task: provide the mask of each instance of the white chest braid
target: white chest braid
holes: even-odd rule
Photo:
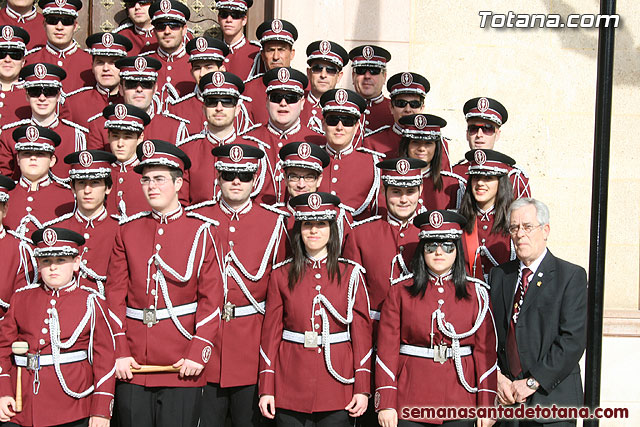
[[[454,326],[444,320],[445,314],[441,310],[443,302],[439,300],[439,308],[434,311],[437,321],[438,328],[443,335],[449,337],[452,341],[452,347],[453,357],[458,377],[465,389],[471,393],[478,393],[478,388],[469,385],[464,375],[462,368],[460,350],[460,340],[468,337],[474,334],[479,328],[484,320],[489,308],[489,298],[487,290],[479,283],[475,283],[476,294],[478,299],[479,309],[477,317],[474,326],[467,332],[458,334],[455,330]]]
[[[169,295],[166,280],[163,270],[171,274],[174,278],[183,283],[189,281],[193,275],[194,262],[199,240],[202,236],[202,252],[200,261],[198,267],[198,275],[203,263],[206,252],[206,240],[207,233],[203,233],[211,226],[207,223],[203,223],[197,230],[188,258],[186,271],[184,275],[181,275],[164,261],[160,255],[158,250],[148,259],[147,278],[146,280],[147,286],[146,292],[149,293],[149,286],[151,278],[151,265],[155,263],[157,267],[155,282],[155,307],[157,307],[158,297],[158,287],[160,287],[165,304],[171,319],[178,330],[190,341],[193,337],[183,326],[175,313],[173,305]]]
[[[312,310],[312,321],[315,310],[316,304],[322,306],[319,311],[322,319],[322,346],[324,350],[324,357],[326,366],[329,372],[335,379],[344,384],[353,384],[355,381],[355,377],[351,378],[345,378],[335,371],[332,365],[330,350],[330,331],[329,318],[325,307],[337,321],[348,326],[352,323],[353,317],[353,308],[359,283],[364,283],[362,275],[363,268],[360,266],[355,266],[350,276],[349,281],[347,295],[347,306],[346,317],[343,317],[335,308],[327,298],[318,291],[318,295],[314,296]]]

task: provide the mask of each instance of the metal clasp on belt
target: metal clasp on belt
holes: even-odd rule
[[[34,353],[36,354],[29,353],[25,356],[27,357],[26,368],[28,370],[34,371],[38,371],[40,368],[40,353]]]
[[[151,327],[155,324],[158,323],[157,316],[156,312],[157,313],[155,308],[144,308],[143,311],[143,320],[142,318],[143,323],[149,327]]]
[[[434,351],[433,358],[434,362],[438,362],[442,364],[446,363],[447,357],[447,349],[448,349],[446,344],[440,344],[435,346]]]
[[[235,309],[236,307],[237,306],[229,302],[228,302],[224,304],[223,309],[222,319],[228,322],[231,320],[236,318]]]

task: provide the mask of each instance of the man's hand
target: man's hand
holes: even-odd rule
[[[115,378],[121,380],[131,380],[133,377],[133,373],[131,372],[131,368],[140,369],[140,365],[137,363],[133,357],[124,357],[116,359],[116,371]]]
[[[532,389],[526,385],[526,378],[521,380],[517,380],[512,383],[512,391],[514,398],[516,402],[521,403],[525,402],[528,397],[537,391]]]
[[[98,416],[91,416],[89,420],[89,422],[88,427],[109,427],[110,423],[110,420],[106,418]]]
[[[275,419],[275,399],[273,395],[262,395],[259,401],[259,405],[258,405],[263,416],[269,419]]]
[[[381,427],[397,427],[398,423],[398,418],[397,413],[395,409],[391,408],[392,409],[383,409],[378,412],[378,422]]]
[[[349,413],[350,417],[358,417],[362,415],[366,411],[368,404],[368,398],[365,394],[357,393],[353,395],[352,399],[349,403],[345,408]]]
[[[204,366],[198,363],[191,360],[182,358],[177,362],[173,364],[173,368],[180,368],[180,374],[179,372],[180,377],[197,376],[201,373],[204,368]]]
[[[512,381],[511,381],[499,371],[497,373],[497,384],[498,400],[500,404],[505,405],[511,405],[515,403],[515,399],[513,395],[512,385]]]
[[[0,422],[8,422],[11,417],[15,416],[16,404],[15,399],[11,396],[4,396],[0,398]]]

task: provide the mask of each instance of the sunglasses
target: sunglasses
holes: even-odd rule
[[[365,75],[367,71],[368,72],[372,75],[378,75],[382,72],[382,68],[372,67],[355,67],[354,70],[357,75]]]
[[[36,98],[40,97],[43,93],[45,97],[55,97],[60,93],[60,89],[54,87],[42,86],[37,86],[33,87],[26,88],[27,95],[32,98]]]
[[[273,103],[280,104],[284,99],[287,104],[292,104],[297,102],[301,99],[301,95],[293,93],[288,93],[274,92],[269,94],[269,101]]]
[[[327,74],[333,76],[337,74],[338,73],[338,69],[336,67],[332,66],[325,66],[317,64],[316,64],[311,67],[311,69],[312,73],[317,74],[321,73],[325,69]]]
[[[324,118],[328,126],[337,126],[340,121],[345,127],[350,127],[355,126],[358,121],[357,117],[346,115],[328,115],[324,117]]]
[[[238,102],[237,98],[231,97],[225,97],[221,98],[215,97],[204,97],[204,103],[206,107],[217,107],[220,102],[224,108],[228,108],[236,106]]]
[[[451,254],[456,248],[455,243],[450,241],[446,241],[444,242],[430,242],[425,245],[424,250],[428,254],[436,252],[437,248],[441,247],[444,253]]]
[[[129,90],[133,89],[137,89],[139,86],[140,88],[148,90],[153,88],[155,84],[155,81],[145,80],[125,80],[123,81],[124,85],[124,88]]]
[[[408,104],[411,108],[415,109],[419,108],[422,106],[422,102],[418,100],[413,100],[409,101],[404,99],[395,99],[391,101],[393,105],[398,108],[405,108]]]
[[[47,25],[56,25],[60,22],[61,22],[63,26],[70,26],[74,25],[75,21],[75,17],[69,16],[47,15],[44,19]]]
[[[160,22],[153,24],[154,30],[157,31],[165,31],[166,27],[168,27],[173,31],[180,29],[185,25],[181,23],[174,21],[169,21],[167,22]]]
[[[240,172],[222,171],[219,175],[222,180],[229,182],[233,181],[237,177],[240,181],[245,183],[249,182],[254,178],[254,174],[251,172]]]
[[[493,135],[495,132],[495,128],[493,125],[489,124],[485,124],[479,125],[471,124],[470,126],[469,124],[467,130],[469,134],[475,134],[480,130],[482,130],[485,135]]]
[[[138,4],[141,6],[149,5],[153,2],[150,0],[143,0],[139,1],[125,1],[124,3],[126,8],[131,8]]]
[[[240,11],[236,11],[220,10],[218,13],[218,17],[222,19],[227,19],[230,15],[233,19],[237,20],[242,18],[246,16],[246,13]]]
[[[0,59],[4,59],[7,55],[13,60],[20,60],[24,58],[24,52],[20,50],[14,50],[0,49]]]

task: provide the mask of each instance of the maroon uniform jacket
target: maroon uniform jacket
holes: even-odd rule
[[[245,88],[243,92],[244,97],[249,98],[246,105],[251,122],[255,124],[266,124],[269,120],[269,116],[266,105],[266,87],[262,80],[263,72],[245,82]]]
[[[43,225],[44,227],[52,226],[65,228],[76,232],[84,236],[86,242],[83,248],[82,258],[81,277],[85,278],[91,287],[104,295],[104,285],[110,256],[112,252],[115,237],[118,227],[118,222],[109,215],[104,207],[101,212],[94,218],[90,219],[81,214],[77,209]]]
[[[7,230],[0,224],[0,252],[3,258],[2,265],[0,269],[0,320],[8,310],[10,300],[15,290],[25,287],[33,280],[33,275],[35,264],[35,260],[26,239],[21,239],[12,231]]]
[[[250,201],[244,206],[234,213],[222,199],[219,203],[190,211],[219,222],[216,231],[221,245],[226,279],[225,304],[234,304],[236,318],[223,318],[219,332],[214,343],[212,359],[206,370],[207,383],[219,383],[223,387],[243,386],[257,383],[260,339],[269,276],[281,241],[284,237],[284,215],[276,209],[259,205]]]
[[[243,36],[240,40],[230,45],[229,46],[230,52],[224,60],[224,64],[226,71],[235,74],[243,80],[247,80],[253,67],[255,57],[260,53],[260,44],[256,41],[249,41]]]
[[[465,407],[494,406],[497,386],[497,361],[495,328],[489,306],[488,291],[480,281],[467,283],[468,299],[456,299],[454,286],[450,275],[437,282],[433,275],[427,285],[424,296],[412,297],[406,286],[413,285],[413,277],[409,278],[392,287],[383,306],[379,326],[375,375],[375,410],[395,408],[399,419],[408,419],[410,414],[401,409],[407,407]],[[445,344],[450,348],[453,340],[442,333],[437,321],[431,318],[443,312],[442,324],[452,324],[456,334],[466,334],[478,325],[476,332],[459,340],[460,350],[472,351],[470,355],[461,355],[461,373],[468,385],[479,389],[476,393],[467,391],[462,385],[452,358],[447,358],[443,363],[418,355],[432,347],[431,332],[435,345]],[[413,421],[441,423],[442,420],[418,420]],[[478,313],[487,310],[479,323]],[[433,387],[424,387],[431,383]]]
[[[179,50],[170,55],[166,53],[160,48],[153,51],[149,52],[149,57],[156,59],[161,62],[162,67],[158,72],[157,86],[161,91],[161,100],[163,105],[170,99],[177,99],[188,94],[194,90],[195,85],[190,70],[189,56],[186,52],[184,43]]]
[[[0,91],[0,126],[3,126],[7,124],[31,117],[31,109],[26,97],[26,92],[23,85],[20,82],[13,85],[11,90],[5,91]]]
[[[440,172],[443,186],[441,191],[434,189],[433,179],[428,171],[423,174],[423,188],[422,195],[420,202],[426,210],[445,209],[458,209],[464,192],[464,180],[452,173],[444,171]]]
[[[473,247],[477,247],[475,254],[471,254],[466,258],[474,260],[472,265],[467,265],[469,274],[484,281],[488,279],[489,273],[493,267],[515,259],[515,250],[512,246],[509,234],[496,233],[492,231],[495,218],[495,211],[492,207],[488,212],[479,212],[476,218],[477,242],[470,242]],[[471,239],[472,235],[466,233],[462,234],[464,239]]]
[[[114,95],[110,95],[109,90],[102,87],[98,83],[93,87],[84,87],[73,92],[67,93],[61,106],[60,116],[86,127],[89,119],[97,114],[102,115],[102,112],[105,107],[114,103],[123,103],[122,97],[118,94]]]
[[[380,170],[375,166],[382,158],[381,154],[361,147],[354,150],[352,146],[338,153],[328,145],[324,146],[331,158],[330,165],[323,171],[323,179],[318,191],[327,192],[338,196],[343,204],[356,220],[365,219],[377,213],[377,202],[380,185]]]
[[[267,305],[260,346],[260,356],[259,395],[274,395],[277,408],[307,413],[343,410],[355,393],[370,394],[372,343],[372,334],[368,300],[361,266],[351,261],[340,259],[339,266],[341,270],[341,283],[329,280],[325,259],[317,261],[309,260],[303,276],[292,290],[288,284],[289,261],[275,267],[272,272],[267,294]],[[320,345],[311,339],[312,348],[304,347],[305,332],[317,332],[318,337],[326,336]]]
[[[322,111],[322,107],[320,104],[320,100],[313,95],[311,91],[307,91],[305,97],[304,109],[301,111],[300,118],[302,125],[319,133],[323,133],[322,122],[323,116]]]
[[[162,365],[171,365],[184,358],[206,366],[210,359],[214,340],[218,331],[223,295],[223,288],[221,274],[209,228],[213,225],[185,215],[180,206],[175,212],[164,215],[148,212],[131,217],[119,227],[110,261],[105,288],[116,339],[116,358],[132,356],[139,364]],[[180,378],[178,373],[153,373],[149,374],[135,374],[130,383],[150,387],[199,387],[205,385],[205,375]],[[150,327],[143,322],[145,309],[154,311],[157,322]]]
[[[380,311],[391,287],[408,275],[410,262],[419,241],[418,235],[419,229],[413,225],[411,219],[404,225],[388,213],[386,219],[376,216],[358,223],[354,223],[354,228],[343,252],[344,256],[361,264],[366,270],[365,276],[371,304],[370,317],[376,321],[380,320]],[[374,333],[376,332],[378,322],[374,322]]]
[[[149,30],[142,29],[136,26],[130,21],[124,23],[112,31],[112,32],[120,34],[127,37],[132,42],[133,46],[132,50],[127,53],[131,56],[136,56],[141,53],[156,50],[158,45],[153,28],[147,29]]]
[[[160,139],[175,144],[187,137],[186,120],[168,113],[161,114],[157,114],[147,111],[151,119],[150,123],[144,128],[144,135],[145,139]],[[108,130],[103,127],[106,121],[101,112],[89,119],[89,135],[87,141],[87,149],[97,149],[111,152],[111,150],[108,138]]]
[[[27,45],[27,50],[30,50],[38,46],[45,46],[47,39],[44,27],[44,19],[42,14],[37,12],[35,5],[32,11],[22,16],[21,16],[6,6],[0,9],[0,26],[9,25],[17,26],[22,28],[28,32],[30,37],[30,41]]]
[[[69,187],[54,181],[50,177],[46,177],[39,181],[36,190],[31,190],[31,184],[25,177],[21,177],[16,187],[11,193],[10,208],[3,222],[5,226],[15,231],[22,236],[30,236],[32,232],[41,227],[43,223],[53,220],[65,212],[72,210],[74,205],[74,196]],[[18,228],[22,223],[23,227]]]
[[[122,219],[135,214],[149,209],[148,203],[143,191],[140,182],[140,174],[135,173],[133,169],[139,162],[135,156],[127,162],[122,163],[117,161],[111,165],[111,174],[113,182],[112,190],[107,200],[106,207],[108,212]]]
[[[92,70],[92,56],[84,50],[74,41],[71,46],[63,51],[58,50],[48,43],[44,46],[35,50],[26,57],[26,64],[44,63],[48,63],[59,66],[65,70],[67,75],[63,82],[63,89],[66,94],[86,86],[94,86],[96,83]]]
[[[58,118],[46,127],[56,132],[61,137],[61,144],[55,149],[56,163],[51,169],[51,173],[61,180],[68,180],[69,172],[69,166],[63,160],[65,156],[74,152],[87,149],[87,135],[88,129],[78,124],[63,118]],[[22,125],[39,124],[30,119],[25,119],[3,126],[0,136],[0,173],[17,178],[20,174],[16,159],[17,153],[15,149],[15,142],[12,136],[13,131]]]
[[[38,284],[16,292],[11,300],[11,306],[0,325],[0,396],[15,396],[16,362],[22,367],[22,382],[23,410],[10,420],[15,424],[34,426],[47,426],[64,424],[91,416],[110,418],[113,405],[115,380],[114,340],[107,319],[107,309],[104,299],[95,292],[74,281],[68,287],[55,290]],[[39,388],[34,394],[35,371],[24,369],[26,356],[16,361],[12,355],[11,344],[18,340],[27,342],[30,354],[40,353]],[[54,363],[58,363],[61,375],[57,375]],[[60,348],[62,344],[67,344],[69,348]]]
[[[382,93],[380,95],[370,99],[367,99],[367,109],[363,115],[365,130],[365,132],[373,131],[383,126],[387,125],[391,126],[395,123],[390,109],[390,98],[385,97]]]
[[[516,165],[513,166],[509,168],[509,178],[512,184],[514,193],[514,198],[532,198],[528,175],[520,168]],[[469,164],[465,159],[456,164],[452,167],[453,172],[467,180],[468,180],[467,172]]]

